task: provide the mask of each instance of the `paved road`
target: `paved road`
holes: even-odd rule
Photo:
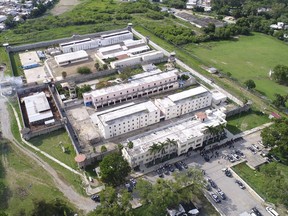
[[[205,178],[210,177],[227,196],[227,200],[222,201],[221,204],[216,204],[211,198],[209,194],[211,192],[207,192],[208,198],[211,202],[219,211],[223,215],[232,216],[236,216],[246,211],[249,212],[253,207],[257,207],[257,208],[264,216],[268,216],[263,201],[256,195],[252,192],[247,189],[243,190],[235,183],[236,177],[230,178],[225,176],[222,170],[223,168],[230,167],[232,164],[228,161],[222,158],[221,156],[216,158],[211,159],[209,162],[205,162],[203,158],[198,153],[194,153],[191,157],[183,159],[190,166],[198,166],[206,172]],[[234,144],[235,148],[228,148],[228,147],[218,150],[221,155],[227,154],[236,148],[241,150],[246,156],[248,161],[250,157],[261,157],[259,154],[255,155],[251,154],[249,150],[245,149],[253,143],[257,143],[258,140],[260,140],[260,132],[256,132],[247,136],[244,141]],[[156,181],[158,177],[155,172],[146,175],[146,179],[152,182]],[[169,179],[173,178],[170,176],[165,176],[165,178]],[[213,189],[215,194],[217,192]]]
[[[44,161],[37,155],[26,148],[24,147],[15,140],[11,132],[10,127],[10,123],[9,114],[6,106],[5,101],[1,96],[0,98],[0,104],[1,110],[0,115],[0,119],[2,130],[3,136],[10,140],[22,153],[30,157],[37,164],[42,167],[52,176],[55,183],[55,185],[63,194],[65,196],[69,199],[71,203],[75,205],[75,207],[87,213],[92,210],[97,206],[90,198],[84,197],[80,195],[68,184],[60,178],[59,177],[57,173],[49,164]]]

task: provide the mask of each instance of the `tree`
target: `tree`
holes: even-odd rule
[[[92,72],[91,69],[85,66],[77,68],[77,72],[80,74],[90,74]]]
[[[84,84],[84,85],[80,87],[76,87],[76,93],[78,98],[83,98],[83,93],[88,92],[92,90],[91,86],[89,85]]]
[[[255,82],[252,80],[250,79],[244,82],[245,86],[249,89],[254,89],[256,86]]]
[[[154,165],[155,163],[156,157],[155,156],[158,151],[159,153],[159,146],[155,143],[153,143],[149,148],[150,155],[151,154],[153,154],[154,160]]]
[[[112,153],[104,157],[104,159],[100,163],[101,177],[103,181],[109,185],[117,186],[125,182],[125,178],[127,177],[131,170],[131,168],[128,163],[122,156],[121,154],[117,153]]]
[[[102,66],[103,70],[107,70],[108,69],[108,65],[107,64],[103,64]]]
[[[12,28],[16,26],[16,23],[13,19],[15,18],[11,15],[8,15],[6,20],[4,21],[4,25],[5,24],[7,28]]]
[[[64,80],[67,76],[67,72],[66,71],[62,71],[61,75],[62,73],[62,77]]]
[[[164,156],[166,153],[166,148],[169,144],[166,142],[159,142],[158,145],[158,152],[162,153],[161,154],[161,161],[162,161]]]
[[[278,108],[283,107],[285,107],[285,104],[287,100],[287,95],[286,97],[276,93],[275,96],[275,98],[272,103]]]
[[[73,213],[72,209],[69,208],[66,203],[61,200],[57,198],[54,199],[54,200],[50,202],[46,202],[45,200],[34,200],[33,202],[34,208],[31,213],[30,215],[34,216],[45,215],[72,215]]]
[[[127,143],[128,148],[131,149],[132,149],[134,144],[132,143],[134,142],[130,141]]]
[[[169,159],[171,156],[171,147],[177,146],[177,144],[178,144],[176,140],[174,139],[167,138],[166,141],[168,144],[169,148],[168,152],[169,150]]]
[[[101,148],[101,153],[107,152],[107,147],[104,145],[102,145]]]
[[[97,61],[94,65],[95,69],[98,70],[100,69],[100,65]]]
[[[89,216],[111,216],[117,215],[122,216],[132,216],[132,211],[131,213],[132,207],[130,202],[132,199],[132,197],[130,193],[126,190],[119,191],[119,194],[114,188],[110,187],[106,187],[105,190],[101,190],[100,197],[101,205],[98,206],[94,211],[89,214]]]
[[[288,85],[288,66],[282,65],[278,65],[274,67],[272,75],[272,79],[279,83],[284,85]]]

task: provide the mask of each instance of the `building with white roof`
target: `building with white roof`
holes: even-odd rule
[[[30,96],[24,97],[22,99],[23,103],[24,102],[27,114],[28,119],[30,124],[40,124],[46,122],[44,121],[52,120],[53,118],[53,114],[51,110],[50,106],[45,93],[43,92],[39,92],[41,93],[36,93]]]
[[[165,119],[170,119],[179,116],[201,109],[211,106],[212,100],[212,96],[210,92],[208,90],[201,86],[195,88],[180,92],[169,96],[162,99],[155,99],[155,105],[162,111],[165,116]]]
[[[84,104],[90,106],[88,105],[92,105],[96,108],[104,107],[112,105],[142,97],[146,97],[151,95],[178,88],[179,87],[177,74],[178,70],[176,69],[171,71],[160,73],[155,74],[150,76],[144,77],[137,79],[133,79],[127,83],[124,83],[117,85],[105,88],[95,90],[87,93],[83,93]]]
[[[212,95],[212,103],[216,105],[220,104],[226,101],[227,100],[227,96],[226,95],[222,93],[217,90],[213,90],[211,91]]]
[[[133,168],[139,165],[144,165],[152,161],[156,158],[159,158],[166,155],[176,153],[177,155],[181,155],[186,153],[189,151],[202,147],[204,142],[211,137],[207,128],[208,127],[216,127],[220,125],[226,126],[225,114],[218,110],[207,110],[207,113],[201,113],[200,118],[196,116],[188,120],[183,120],[148,132],[131,138],[127,141],[133,142],[133,147],[134,148],[130,149],[126,147],[122,149],[122,153],[124,157]],[[163,151],[151,152],[150,147],[154,144],[166,142],[167,144]],[[169,143],[168,139],[173,140]]]
[[[104,138],[109,138],[113,137],[141,128],[145,127],[149,125],[154,124],[160,121],[160,112],[158,108],[150,101],[138,104],[133,104],[129,106],[122,107],[116,108],[111,109],[104,112],[96,113],[91,116],[92,121],[97,124],[100,131]]]
[[[78,51],[69,53],[61,54],[63,55],[58,55],[54,57],[56,62],[59,66],[63,66],[68,65],[74,63],[86,61],[90,58],[89,57],[86,51],[82,50]]]
[[[69,42],[59,44],[60,48],[60,49],[63,53],[76,52],[74,51],[86,50],[104,46],[108,46],[110,45],[119,43],[125,41],[123,40],[133,39],[133,35],[130,31],[126,30],[122,31],[102,35],[99,37],[94,39],[88,38],[80,40],[77,40]]]

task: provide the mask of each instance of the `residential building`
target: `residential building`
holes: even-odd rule
[[[153,161],[157,158],[163,157],[167,155],[175,154],[180,155],[187,153],[189,151],[202,147],[209,140],[217,135],[210,133],[208,129],[210,127],[216,127],[220,125],[226,126],[225,114],[218,110],[207,110],[206,112],[202,112],[198,113],[192,118],[183,120],[157,129],[128,139],[127,142],[133,142],[133,148],[128,148],[126,147],[122,149],[123,157],[127,160],[129,164],[133,167],[139,166],[147,164]],[[158,144],[159,143],[166,143],[163,150],[152,151],[151,147],[153,145]]]
[[[89,57],[86,51],[82,50],[74,52],[70,53],[67,53],[55,56],[54,58],[56,62],[59,66],[63,66],[68,65],[74,63],[76,63],[86,61],[90,58]]]
[[[211,106],[212,100],[212,96],[210,92],[208,90],[201,86],[191,89],[165,97],[164,99],[156,99],[155,101],[155,105],[162,111],[165,116],[165,119],[169,119],[177,117],[191,112]]]
[[[160,112],[158,108],[150,101],[142,103],[136,104],[133,103],[129,106],[123,106],[103,111],[105,112],[96,113],[91,116],[92,121],[98,126],[102,135],[105,139],[120,135],[141,128],[146,127],[149,125],[154,124],[160,121]]]
[[[48,100],[45,93],[43,92],[39,92],[41,93],[36,93],[32,95],[25,97],[24,97],[20,100],[24,102],[28,120],[30,124],[42,124],[46,122],[47,122],[48,125],[51,121],[48,120],[53,120],[53,114],[50,107]]]
[[[95,90],[87,93],[83,93],[84,104],[87,106],[92,105],[97,109],[98,108],[109,106],[123,102],[132,100],[138,98],[148,96],[170,90],[175,89],[179,87],[178,82],[177,74],[178,70],[173,70],[171,71],[165,72],[137,79],[133,79],[130,81],[117,85]]]

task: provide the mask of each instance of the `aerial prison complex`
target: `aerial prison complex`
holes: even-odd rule
[[[226,100],[226,96],[220,92],[207,90],[204,86],[198,84],[192,75],[175,68],[174,62],[169,58],[165,57],[163,52],[151,49],[147,40],[143,39],[134,40],[133,34],[128,30],[122,30],[117,32],[100,34],[96,37],[72,41],[59,44],[59,48],[52,48],[48,51],[26,52],[20,54],[22,65],[33,65],[23,70],[25,74],[31,74],[29,70],[42,67],[43,71],[49,66],[45,57],[54,62],[52,67],[48,68],[41,76],[39,74],[28,80],[32,80],[50,75],[53,77],[53,68],[60,67],[62,72],[72,66],[71,70],[75,70],[75,65],[85,65],[87,60],[91,63],[110,64],[110,68],[121,73],[121,68],[141,65],[143,71],[124,80],[111,80],[114,84],[108,87],[97,88],[97,84],[88,92],[83,93],[83,106],[79,106],[80,99],[70,98],[72,102],[66,107],[67,103],[61,103],[62,98],[52,85],[48,88],[51,93],[51,98],[45,91],[36,90],[20,97],[22,111],[27,127],[34,129],[38,126],[42,130],[56,123],[58,128],[64,126],[68,120],[72,126],[72,131],[66,128],[69,133],[75,148],[78,144],[77,154],[84,154],[88,157],[86,165],[94,161],[90,158],[96,158],[101,154],[90,149],[113,142],[114,137],[124,144],[123,154],[132,167],[151,162],[155,155],[150,155],[149,148],[153,143],[162,142],[168,139],[173,140],[177,143],[167,147],[165,154],[173,153],[179,155],[186,153],[190,150],[201,147],[209,139],[211,134],[205,130],[207,126],[226,126],[224,109],[217,106]],[[74,119],[73,108],[77,115],[81,115],[76,110],[83,110],[83,116],[78,119]],[[95,142],[84,142],[83,137],[87,138],[95,137]],[[158,69],[157,63],[165,62],[165,69]],[[99,82],[99,80],[85,80],[88,85]],[[131,150],[125,144],[129,141],[133,142],[134,146]],[[90,128],[83,131],[80,125],[85,123]],[[84,81],[75,81],[74,85],[81,86]],[[63,85],[66,79],[61,80],[55,79]],[[185,80],[181,78],[183,75],[188,76]],[[82,121],[78,126],[76,121]],[[65,121],[61,118],[66,115]],[[44,58],[45,64],[41,62]],[[67,113],[62,116],[62,112]],[[174,119],[172,124],[170,119]],[[105,75],[104,71],[100,73]]]

